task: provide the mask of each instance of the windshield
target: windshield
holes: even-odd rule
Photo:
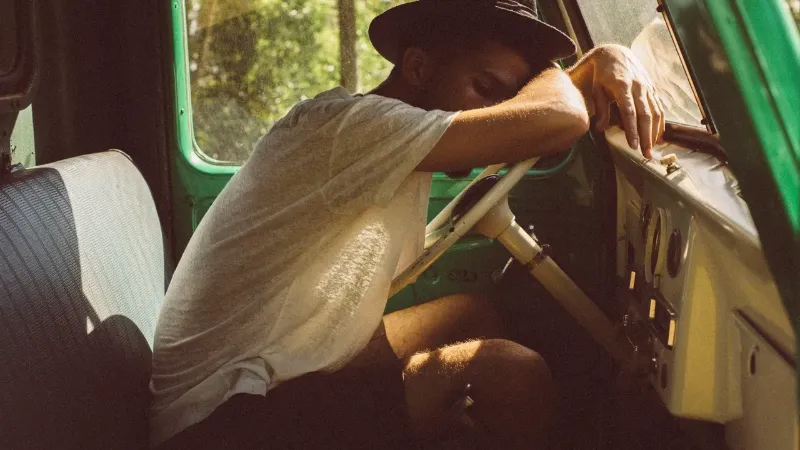
[[[578,0],[582,12],[592,39],[596,43],[617,43],[631,48],[650,75],[659,95],[665,106],[666,119],[672,122],[703,128],[703,116],[686,70],[684,62],[674,42],[668,26],[662,14],[656,10],[657,4],[656,0],[605,0],[601,2],[594,0]]]

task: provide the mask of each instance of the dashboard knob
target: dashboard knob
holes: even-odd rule
[[[662,156],[659,161],[661,165],[666,166],[668,166],[676,163],[677,161],[677,156],[674,154],[667,154],[663,156]]]
[[[680,169],[680,167],[677,163],[677,156],[674,154],[668,154],[659,159],[660,164],[666,167],[666,171],[668,175],[671,174]]]

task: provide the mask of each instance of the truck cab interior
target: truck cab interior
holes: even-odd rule
[[[651,76],[666,107],[667,132],[649,160],[628,146],[621,128],[590,132],[566,153],[508,167],[476,168],[470,172],[433,174],[425,253],[405,279],[395,279],[387,313],[460,291],[491,294],[515,340],[543,354],[557,379],[561,407],[547,449],[798,449],[797,326],[800,322],[800,53],[800,3],[793,0],[740,1],[672,0],[541,0],[539,14],[578,42],[579,54],[561,63],[565,68],[600,42],[630,46]],[[172,272],[195,228],[261,136],[293,103],[340,84],[352,91],[370,90],[391,70],[370,46],[365,30],[372,16],[403,0],[195,0],[91,2],[87,0],[0,0],[0,387],[0,446],[4,448],[147,448],[151,350],[159,308]],[[493,232],[486,219],[507,202],[516,237]]]

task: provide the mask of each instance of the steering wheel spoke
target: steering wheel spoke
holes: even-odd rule
[[[395,277],[391,286],[389,296],[391,297],[408,285],[412,283],[440,257],[461,238],[454,229],[442,228],[442,232],[432,244],[426,247],[418,259]]]
[[[487,177],[498,172],[505,166],[501,164],[490,166],[485,170],[463,191],[450,202],[447,206],[426,228],[425,250],[414,262],[393,280],[390,292],[390,296],[400,291],[415,280],[457,241],[471,230],[479,220],[491,210],[493,206],[506,197],[508,193],[524,176],[529,169],[537,162],[539,158],[534,158],[518,163],[503,176],[498,179],[490,189],[476,201],[472,202],[472,206],[461,213],[455,220],[451,220],[451,215],[456,206],[470,189],[477,185]],[[448,215],[443,219],[440,218],[446,210]]]
[[[495,164],[487,167],[477,176],[444,208],[436,215],[426,227],[426,235],[431,233],[443,227],[450,221],[452,212],[454,207],[458,203],[465,192],[476,183],[488,176],[495,175],[501,170],[506,167],[506,164]]]

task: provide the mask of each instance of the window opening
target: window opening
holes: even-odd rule
[[[382,11],[406,1],[400,0],[186,0],[186,25],[189,53],[188,57],[194,133],[197,149],[204,159],[221,164],[240,164],[250,155],[257,140],[296,103],[318,93],[342,85],[352,92],[374,87],[388,75],[391,65],[376,53],[370,44],[367,33],[369,21]]]

